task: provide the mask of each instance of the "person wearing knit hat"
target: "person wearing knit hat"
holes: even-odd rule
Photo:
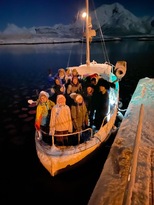
[[[105,80],[101,78],[102,79],[99,79],[97,86],[98,86],[98,90],[97,95],[96,94],[94,100],[96,101],[96,105],[95,110],[96,110],[95,115],[94,125],[95,125],[97,130],[100,129],[101,126],[107,123],[107,117],[109,109],[109,98],[110,86],[109,82],[108,82]]]
[[[67,104],[66,103],[66,99],[64,95],[60,94],[57,96],[56,103],[60,106]]]
[[[83,87],[82,89],[82,84],[79,80],[77,76],[74,76],[71,81],[70,84],[69,83],[66,90],[66,94],[70,95],[70,94],[75,92],[76,93],[82,93]]]
[[[55,134],[55,144],[60,145],[65,145],[63,144],[68,143],[68,137],[66,136],[58,136],[56,135],[61,135],[71,133],[72,131],[72,122],[70,108],[67,104],[66,106],[66,99],[64,95],[61,94],[57,96],[56,104],[52,109],[50,120],[50,135],[54,136]]]
[[[82,95],[78,94],[73,94],[71,96],[74,100],[74,102],[71,106],[71,113],[73,124],[74,131],[81,131],[81,130],[86,128],[88,125],[88,112],[83,98]]]
[[[58,68],[58,72],[55,76],[56,79],[57,77],[60,81],[62,86],[63,85],[66,83],[65,76],[66,76],[65,69],[64,68],[60,68],[59,70]]]
[[[49,98],[49,94],[47,92],[43,91],[42,90],[39,94],[39,98],[41,98],[42,95],[46,96],[46,98]]]
[[[41,100],[41,96],[46,96],[44,97],[49,98],[49,94],[47,92],[43,91],[42,90],[39,94],[39,96],[37,100],[35,101],[31,99],[28,100],[29,105],[30,104],[35,104],[37,106],[39,103],[40,102],[44,99],[42,98]]]
[[[71,93],[70,96],[74,101],[74,102],[78,103],[82,103],[83,102],[83,98],[82,95],[75,93]]]
[[[56,104],[57,95],[62,94],[66,93],[65,92],[65,85],[61,83],[61,81],[59,77],[55,77],[54,80],[54,84],[51,89],[52,97],[51,98]]]
[[[42,91],[39,93],[39,97],[37,103],[38,103],[37,105],[36,112],[35,123],[35,127],[37,130],[41,130],[40,129],[46,132],[49,132],[49,124],[50,114],[52,109],[55,104],[53,101],[49,100],[49,94],[47,92],[43,91]]]

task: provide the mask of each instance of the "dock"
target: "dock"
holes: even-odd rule
[[[154,78],[149,78],[145,77],[147,78],[140,79],[138,83],[130,101],[128,107],[116,136],[113,143],[111,148],[107,159],[105,163],[101,174],[95,186],[92,194],[87,205],[150,205],[154,204]]]

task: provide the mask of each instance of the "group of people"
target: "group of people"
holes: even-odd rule
[[[73,95],[74,101],[74,105],[73,102],[71,107],[66,104],[66,97],[62,94],[57,95],[56,103],[49,99],[49,96],[47,92],[43,91],[41,91],[39,96],[38,103],[36,111],[35,127],[38,131],[40,129],[42,130],[46,133],[48,133],[53,136],[56,135],[61,135],[71,133],[74,131],[80,131],[86,127],[84,126],[88,126],[88,115],[87,111],[86,106],[83,101],[83,97],[81,95],[75,94]],[[68,137],[61,137],[56,137],[56,141],[61,144],[68,141]]]
[[[63,135],[74,132],[78,132],[90,126],[95,125],[98,130],[102,124],[103,119],[104,119],[108,112],[109,98],[109,93],[110,85],[107,81],[102,78],[100,78],[97,74],[89,76],[85,79],[81,79],[76,69],[72,70],[72,72],[63,70],[63,68],[59,69],[57,74],[54,78],[54,84],[51,89],[51,95],[45,91],[41,91],[38,98],[37,103],[36,115],[35,124],[35,128],[39,130],[40,129],[49,134],[53,136],[56,135],[60,135],[61,137],[56,138],[57,142],[64,144],[65,140],[67,144],[68,138],[62,136]]]

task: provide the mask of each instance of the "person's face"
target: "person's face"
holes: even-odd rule
[[[73,70],[75,71],[72,71],[72,75],[74,76],[77,75],[77,71]]]
[[[103,86],[99,86],[100,91],[104,93],[106,90],[107,89]]]
[[[76,84],[78,83],[78,78],[74,77],[76,78],[73,78],[73,83]]]
[[[67,76],[68,75],[70,75],[70,73],[71,73],[69,69],[66,71]]]
[[[93,92],[93,88],[91,87],[87,87],[87,93],[90,94]]]
[[[45,95],[41,95],[40,100],[41,103],[43,103],[47,102],[47,98],[48,99]]]
[[[96,80],[92,80],[91,83],[91,84],[96,85]]]
[[[60,105],[65,105],[66,104],[66,100],[65,97],[60,97],[57,99],[57,103]]]
[[[63,71],[59,71],[59,75],[60,77],[64,76],[64,72]]]
[[[55,82],[56,85],[60,85],[60,83],[59,79],[56,79]]]

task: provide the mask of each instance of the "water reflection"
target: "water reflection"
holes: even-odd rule
[[[34,134],[35,130],[34,129],[35,107],[30,107],[27,102],[28,99],[37,99],[37,90],[41,90],[51,85],[47,83],[48,69],[52,70],[53,74],[61,67],[66,68],[70,59],[69,65],[77,65],[85,61],[85,53],[84,49],[85,45],[80,43],[70,44],[35,45],[25,45],[0,46],[0,92],[2,97],[0,102],[1,110],[1,116],[0,120],[1,128],[0,142],[2,155],[9,154],[9,167],[10,172],[7,178],[7,193],[11,192],[16,183],[18,192],[21,188],[25,193],[25,197],[27,193],[37,193],[37,198],[43,189],[45,193],[51,194],[51,190],[58,198],[58,190],[66,200],[69,196],[71,203],[69,204],[73,204],[73,196],[78,197],[77,202],[79,205],[86,201],[90,195],[101,171],[105,159],[109,150],[107,146],[99,153],[99,157],[100,164],[94,159],[92,163],[93,167],[89,168],[92,164],[90,163],[82,170],[76,170],[68,175],[61,176],[56,179],[52,179],[38,161],[35,151]],[[127,73],[120,83],[120,96],[123,100],[127,104],[136,86],[139,79],[145,77],[154,77],[154,71],[153,67],[154,61],[153,55],[154,45],[154,41],[145,41],[147,42],[130,40],[126,41],[109,42],[106,42],[106,49],[107,49],[110,61],[115,64],[117,60],[125,60],[128,64]],[[95,60],[98,62],[103,62],[105,61],[101,43],[91,44],[91,60]],[[70,192],[66,194],[65,190]]]

